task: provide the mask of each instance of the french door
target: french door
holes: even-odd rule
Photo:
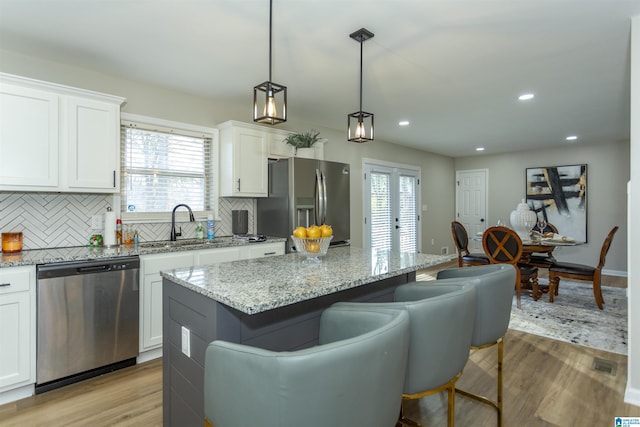
[[[419,186],[420,170],[365,162],[363,167],[364,173],[364,211],[365,219],[364,246],[368,249],[378,249],[398,251],[419,252],[421,248],[419,242],[420,219],[419,214]]]

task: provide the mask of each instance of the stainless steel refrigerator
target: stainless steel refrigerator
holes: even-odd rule
[[[341,245],[348,244],[350,237],[350,165],[342,163],[299,158],[273,160],[269,165],[269,197],[257,199],[256,225],[258,233],[268,236],[289,238],[285,249],[289,252],[292,245],[290,237],[295,227],[327,224],[332,226],[334,236],[330,245]]]

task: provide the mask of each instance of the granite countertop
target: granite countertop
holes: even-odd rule
[[[366,284],[451,261],[452,256],[381,251],[371,251],[350,247],[331,248],[319,263],[314,263],[295,253],[258,259],[234,261],[224,263],[162,271],[162,277],[247,314],[254,314]]]
[[[192,239],[179,240],[175,242],[166,241],[152,242],[143,242],[137,246],[131,245],[122,245],[114,248],[84,246],[30,250],[25,250],[18,253],[1,253],[0,258],[0,268],[74,261],[81,261],[150,254],[178,252],[231,247],[235,246],[254,245],[266,243],[286,242],[285,238],[268,237],[265,242],[249,243],[245,241],[234,239],[230,236],[220,236],[210,241],[205,239],[204,241]]]

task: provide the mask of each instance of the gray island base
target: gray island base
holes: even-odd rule
[[[344,247],[330,250],[320,263],[312,263],[295,254],[163,271],[163,424],[167,426],[203,426],[204,357],[206,346],[212,341],[219,339],[277,351],[289,351],[317,345],[319,318],[323,310],[338,301],[391,301],[394,289],[400,284],[414,281],[416,270],[448,262],[452,257],[435,255],[366,250]]]

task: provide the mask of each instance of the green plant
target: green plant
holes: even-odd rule
[[[291,145],[296,148],[309,148],[313,146],[319,139],[319,131],[313,130],[303,132],[295,133],[287,136],[284,140],[287,144]]]

